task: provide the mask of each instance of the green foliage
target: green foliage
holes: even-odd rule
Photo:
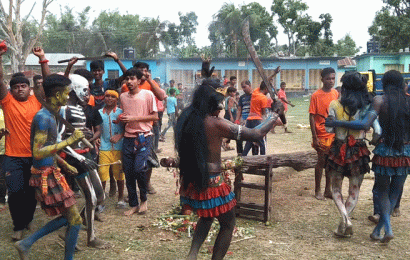
[[[211,42],[211,50],[212,56],[227,57],[245,57],[247,54],[246,48],[242,41],[241,29],[242,22],[248,17],[250,21],[250,28],[251,38],[256,48],[262,56],[267,56],[273,52],[273,48],[271,40],[276,38],[278,32],[272,21],[272,17],[263,6],[258,3],[254,2],[247,5],[244,5],[237,7],[233,4],[224,3],[220,10],[213,16],[213,20],[209,27],[209,38]]]
[[[400,49],[409,47],[410,35],[410,2],[405,0],[384,0],[385,6],[383,6],[381,10],[377,12],[372,25],[368,30],[373,39],[379,42],[379,45],[382,52],[396,52]]]
[[[333,46],[332,33],[330,27],[333,20],[330,14],[326,13],[319,16],[320,21],[314,21],[312,17],[306,14],[309,6],[300,0],[274,0],[271,8],[274,17],[277,17],[279,24],[283,27],[284,31],[288,38],[288,55],[297,55],[302,56],[308,53],[312,56],[328,56],[333,54]]]
[[[42,39],[43,47],[48,52],[86,53],[86,46],[89,38],[87,37],[90,33],[89,29],[87,29],[89,10],[90,12],[90,7],[86,7],[82,12],[73,15],[73,9],[65,5],[64,10],[60,10],[60,17],[54,14],[47,15],[46,22]]]

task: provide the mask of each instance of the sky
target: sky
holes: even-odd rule
[[[186,13],[194,11],[198,17],[198,21],[197,34],[195,35],[196,43],[198,47],[209,45],[208,34],[208,28],[213,16],[220,9],[224,2],[233,3],[237,6],[247,4],[255,1],[247,0],[228,1],[214,0],[209,0],[203,1],[199,0],[189,1],[173,0],[175,1],[163,0],[134,1],[124,0],[109,1],[93,0],[54,0],[48,9],[53,13],[58,14],[61,7],[67,6],[74,7],[73,11],[79,12],[89,5],[91,6],[90,21],[97,17],[100,12],[104,10],[117,10],[122,14],[137,14],[143,17],[158,17],[162,20],[167,20],[175,23],[179,23],[179,19],[178,12]],[[303,0],[309,7],[307,13],[315,20],[319,21],[319,15],[323,13],[330,13],[333,19],[331,27],[333,34],[334,43],[348,34],[355,40],[357,47],[362,47],[360,53],[366,51],[366,43],[369,39],[368,28],[371,25],[376,13],[383,5],[383,0]],[[287,39],[283,33],[283,30],[274,17],[274,22],[277,24],[280,34],[278,38],[280,44],[287,44]],[[259,0],[258,2],[270,12],[273,0]],[[37,4],[32,14],[40,13],[41,1],[37,0]],[[28,10],[35,0],[27,0],[23,2]]]

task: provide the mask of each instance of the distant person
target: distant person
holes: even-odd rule
[[[232,76],[230,77],[229,86],[236,88],[237,88],[236,83],[237,85],[237,78],[236,76]]]
[[[95,105],[96,109],[101,109],[104,105],[105,90],[109,89],[118,89],[119,85],[118,79],[114,79],[106,81],[103,80],[103,76],[105,72],[104,61],[102,60],[95,60],[90,63],[90,69],[94,77],[94,83],[90,87],[90,94],[94,96],[95,100]],[[118,57],[116,53],[112,52],[109,52],[105,54],[107,57],[111,57],[114,61],[118,63],[123,73],[127,70]]]
[[[178,107],[178,110],[181,111],[184,109],[184,104],[185,96],[186,94],[183,86],[182,83],[178,83],[177,85],[178,91],[179,89],[179,94],[176,95]]]
[[[323,84],[323,87],[312,94],[310,102],[309,113],[309,119],[312,136],[312,147],[317,151],[318,159],[315,169],[315,198],[319,200],[323,200],[326,198],[332,199],[331,185],[329,173],[326,169],[325,174],[326,181],[324,195],[321,194],[321,182],[323,171],[331,145],[334,139],[334,134],[326,132],[324,124],[327,116],[328,116],[329,106],[332,101],[338,98],[339,94],[337,90],[333,88],[335,83],[335,70],[330,67],[322,70],[321,73],[321,80]]]
[[[180,93],[179,89],[176,87],[175,86],[175,80],[170,80],[169,83],[169,88],[166,89],[166,95],[170,96],[168,95],[170,95],[170,91],[171,89],[175,89],[176,93],[175,91],[176,95],[179,95]]]
[[[287,120],[285,115],[288,110],[288,104],[293,107],[295,106],[289,101],[288,101],[285,90],[286,88],[286,82],[281,82],[280,86],[280,90],[278,91],[277,95],[279,99],[283,104],[285,109],[283,114],[280,115],[280,118],[282,122],[285,132],[286,133],[293,133],[290,131],[288,131],[287,124]],[[273,133],[275,132],[274,130],[276,125],[273,128]]]
[[[177,104],[177,100],[175,97],[175,91],[176,90],[172,89],[170,91],[170,97],[169,95],[166,99],[166,104],[168,119],[168,125],[161,133],[161,137],[159,137],[163,140],[165,140],[165,135],[169,128],[172,127],[175,134],[176,121],[179,109]]]

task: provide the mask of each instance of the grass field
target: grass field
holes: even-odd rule
[[[273,197],[273,210],[272,221],[267,225],[261,222],[242,219],[237,219],[237,225],[241,227],[253,227],[255,238],[232,243],[229,251],[233,252],[224,259],[396,259],[410,259],[409,241],[410,237],[408,184],[406,184],[401,205],[402,216],[391,218],[395,237],[388,246],[370,240],[369,235],[375,226],[366,219],[373,212],[372,197],[373,174],[367,174],[363,183],[358,204],[352,216],[354,234],[351,238],[343,239],[336,238],[333,233],[339,222],[339,214],[332,200],[318,201],[313,197],[314,169],[297,172],[290,168],[278,168],[274,170]],[[153,182],[158,194],[148,196],[149,210],[145,216],[135,215],[128,217],[122,215],[123,210],[115,210],[116,198],[109,198],[106,202],[106,209],[103,215],[105,222],[96,222],[97,236],[112,243],[114,248],[106,250],[96,250],[85,246],[86,232],[81,230],[78,244],[84,249],[76,254],[76,259],[184,259],[189,249],[191,240],[184,232],[181,237],[152,225],[160,215],[169,211],[178,201],[178,196],[174,196],[175,188],[175,180],[172,174],[163,168],[154,170]],[[291,99],[296,106],[287,113],[291,134],[284,134],[282,127],[277,127],[276,134],[268,134],[268,154],[311,150],[310,142],[311,138],[310,130],[296,128],[297,124],[308,125],[308,113],[309,97]],[[37,242],[31,249],[30,259],[62,259],[64,250],[62,242],[55,233]],[[0,259],[19,259],[11,241],[12,227],[9,210],[0,212]],[[163,151],[158,157],[175,156],[172,139],[172,129],[169,130],[166,143],[159,143]],[[38,208],[32,225],[35,231],[50,219]],[[198,259],[211,259],[208,249],[213,243],[205,243]],[[259,200],[260,195],[252,192],[246,192],[241,196],[248,196],[249,200]],[[223,156],[235,155],[235,151],[223,152]],[[262,180],[254,177],[251,181],[262,182]],[[347,192],[346,179],[343,192]],[[83,205],[83,201],[79,200],[79,206]]]

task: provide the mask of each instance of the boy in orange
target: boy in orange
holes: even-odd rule
[[[329,67],[322,70],[321,75],[321,80],[323,83],[323,87],[312,94],[309,109],[309,118],[312,135],[312,147],[318,152],[318,161],[315,170],[315,198],[321,200],[328,198],[332,199],[330,180],[329,173],[325,171],[326,182],[325,187],[325,191],[323,195],[321,193],[321,188],[320,186],[324,167],[327,159],[327,155],[334,138],[334,134],[326,132],[324,122],[325,124],[325,119],[328,115],[329,107],[330,102],[338,98],[338,91],[333,88],[335,83],[335,70]]]

